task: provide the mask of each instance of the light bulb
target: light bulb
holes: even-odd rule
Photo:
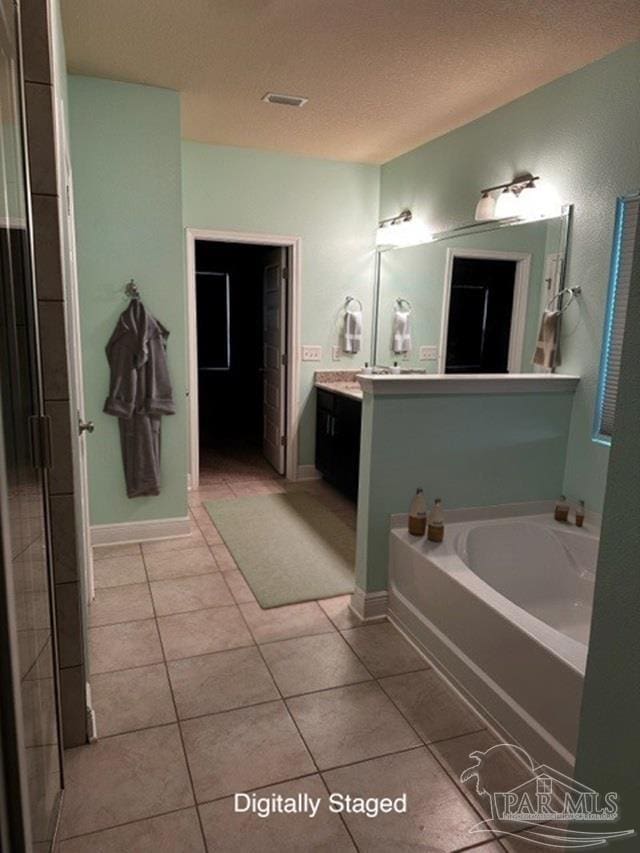
[[[499,195],[496,203],[495,212],[495,217],[498,219],[513,218],[521,215],[520,210],[520,206],[518,196],[511,190],[507,187]]]
[[[485,221],[494,220],[496,213],[496,202],[494,197],[487,192],[484,192],[476,207],[475,214],[475,221]]]

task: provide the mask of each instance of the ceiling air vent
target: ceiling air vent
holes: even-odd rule
[[[301,107],[308,102],[308,98],[304,97],[273,93],[268,93],[263,96],[262,100],[267,103],[283,105],[295,107]]]

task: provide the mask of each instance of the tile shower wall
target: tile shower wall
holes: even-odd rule
[[[28,140],[27,149],[31,183],[31,201],[35,250],[35,273],[40,329],[45,407],[52,424],[53,467],[48,479],[60,677],[63,738],[64,747],[81,745],[86,739],[85,708],[85,670],[79,562],[76,547],[76,528],[72,439],[74,420],[68,366],[65,321],[65,297],[61,250],[60,212],[61,206],[56,165],[53,102],[54,87],[65,84],[53,76],[49,33],[59,34],[57,7],[42,0],[24,0],[21,7],[23,53]]]
[[[640,182],[640,105],[637,94],[640,71],[640,43],[636,43],[545,86],[473,122],[383,165],[381,175],[381,217],[390,216],[407,207],[427,221],[437,231],[470,221],[482,187],[501,183],[524,169],[544,178],[556,188],[562,200],[575,204],[567,284],[584,288],[580,302],[564,321],[562,372],[581,375],[573,411],[564,487],[570,497],[584,498],[593,510],[601,511],[609,452],[605,447],[592,443],[591,438],[609,269],[616,196],[639,190]]]

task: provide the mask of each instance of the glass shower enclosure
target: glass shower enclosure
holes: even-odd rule
[[[27,170],[23,142],[23,105],[19,50],[17,6],[12,0],[0,0],[0,511],[0,845],[2,850],[18,853],[51,849],[61,799],[62,783],[55,620],[52,598],[49,521],[46,487],[47,423],[43,409],[36,303],[32,273],[32,248]]]

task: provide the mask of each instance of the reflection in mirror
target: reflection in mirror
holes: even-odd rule
[[[440,235],[433,242],[385,251],[380,254],[377,287],[377,307],[372,359],[375,365],[388,367],[396,363],[403,369],[445,373],[484,373],[531,372],[541,315],[550,298],[561,289],[569,228],[570,207],[565,207],[561,216],[543,220],[467,228]]]

